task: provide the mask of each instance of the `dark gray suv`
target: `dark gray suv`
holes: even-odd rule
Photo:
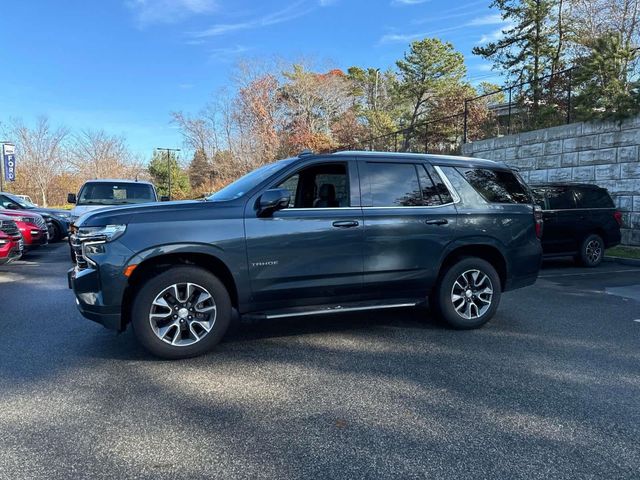
[[[502,292],[534,284],[541,262],[540,228],[529,190],[505,164],[479,159],[427,155],[366,152],[343,152],[320,155],[307,153],[261,167],[204,200],[119,207],[88,214],[79,221],[71,243],[76,247],[77,265],[67,273],[82,315],[120,332],[131,324],[139,341],[154,354],[168,359],[194,356],[210,350],[224,335],[235,309],[239,314],[272,318],[411,306],[429,301],[432,310],[454,328],[467,329],[481,327],[496,313]]]

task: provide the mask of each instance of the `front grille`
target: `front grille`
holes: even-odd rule
[[[41,229],[43,230],[47,230],[47,228],[45,220],[40,216],[36,216],[35,220],[35,224]]]
[[[75,234],[74,234],[69,237],[70,241],[70,245],[75,257],[76,264],[78,269],[82,270],[87,268],[88,266],[87,262],[83,255],[82,250],[82,243]]]
[[[16,224],[13,220],[0,220],[0,230],[4,233],[9,236],[14,237],[20,236],[20,232]]]

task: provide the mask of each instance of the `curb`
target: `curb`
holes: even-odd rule
[[[608,262],[616,263],[624,265],[636,266],[640,266],[640,259],[633,259],[620,257],[610,256],[605,256],[603,260],[603,261]]]

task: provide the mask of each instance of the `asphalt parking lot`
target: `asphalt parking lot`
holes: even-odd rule
[[[83,318],[76,311],[71,291],[67,289],[65,271],[70,266],[66,244],[57,244],[0,270],[0,479],[43,478],[367,478],[536,479],[640,478],[640,268],[611,264],[589,271],[560,261],[547,264],[535,286],[505,295],[497,317],[482,330],[462,332],[449,330],[421,310],[402,310],[238,325],[215,352],[200,358],[175,362],[157,361],[138,347],[129,331],[119,336]]]

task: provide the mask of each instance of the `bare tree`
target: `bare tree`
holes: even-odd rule
[[[110,135],[101,130],[85,130],[75,136],[68,149],[70,165],[84,178],[107,178],[111,177],[134,178],[138,177],[145,169],[142,160],[132,154],[122,137]]]
[[[26,125],[20,120],[15,120],[9,130],[10,138],[14,139],[20,164],[19,171],[26,172],[26,184],[34,185],[38,190],[42,206],[47,206],[49,189],[66,167],[66,160],[63,154],[64,150],[63,143],[68,135],[68,130],[63,127],[53,128],[46,117],[39,117],[33,129]],[[24,178],[25,174],[20,174]]]

